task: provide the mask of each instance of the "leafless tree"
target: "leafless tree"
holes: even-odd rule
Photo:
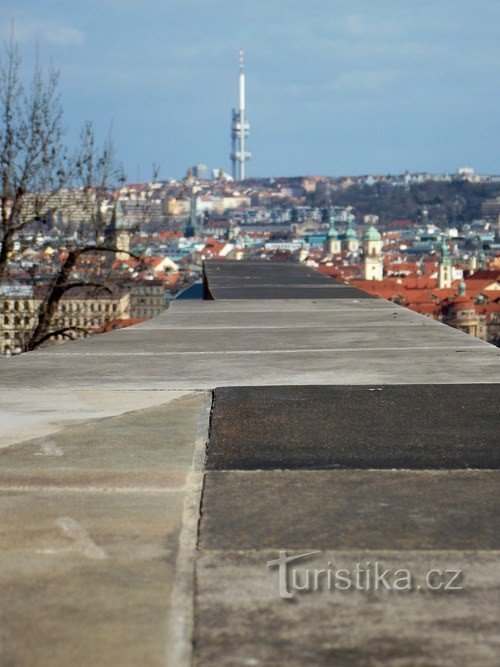
[[[12,40],[6,45],[0,66],[0,280],[19,279],[25,254],[42,249],[36,244],[45,226],[51,225],[51,238],[57,240],[48,271],[41,272],[35,261],[29,266],[30,280],[38,295],[36,311],[31,318],[32,325],[24,330],[22,350],[34,350],[55,336],[69,338],[80,336],[84,329],[77,326],[61,326],[55,317],[62,298],[76,288],[109,292],[116,278],[113,274],[113,261],[118,249],[106,232],[113,210],[113,195],[124,182],[123,172],[117,163],[111,136],[100,146],[90,122],[84,125],[77,154],[71,156],[63,141],[62,109],[58,92],[59,74],[52,67],[44,71],[38,64],[35,68],[31,85],[27,88],[21,80],[21,60],[17,44]],[[92,263],[84,260],[93,257]]]
[[[17,44],[12,39],[5,47],[4,55],[0,63],[0,188],[1,223],[0,236],[0,278],[4,277],[8,270],[9,260],[14,250],[16,239],[33,221],[67,183],[71,175],[66,152],[62,143],[63,130],[62,121],[62,110],[58,93],[59,74],[52,67],[46,72],[37,64],[29,89],[21,82],[21,61]]]

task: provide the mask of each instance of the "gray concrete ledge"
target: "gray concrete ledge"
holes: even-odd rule
[[[239,298],[173,303],[166,314],[130,329],[0,361],[0,502],[3,540],[0,550],[0,664],[22,666],[166,667],[257,665],[385,665],[403,667],[491,665],[498,663],[498,636],[493,628],[499,588],[496,471],[489,470],[497,454],[482,420],[492,419],[500,365],[500,350],[389,302],[364,296],[295,264],[283,280],[269,264],[231,266],[229,262],[217,269],[212,288]],[[325,550],[320,557],[344,563],[377,558],[423,571],[429,567],[461,567],[469,584],[461,595],[304,595],[289,605],[276,595],[276,572],[265,566],[282,549]],[[261,430],[254,411],[252,442],[242,437],[221,449],[225,468],[264,465],[270,470],[204,470],[212,392],[217,387],[264,387],[282,386],[260,403]],[[469,458],[484,470],[372,470],[373,464],[407,466],[408,449],[398,444],[397,433],[409,435],[408,412],[393,396],[412,396],[422,384],[432,411],[446,406],[447,444],[434,433],[420,439],[421,465],[467,466]],[[331,403],[330,391],[344,391],[344,410],[358,402],[360,424],[309,404],[316,417],[316,443],[324,427],[335,436],[313,451],[297,440],[300,409],[286,401],[287,388],[310,384],[323,404]],[[363,447],[363,418],[376,419],[377,411],[363,410],[363,400],[352,391],[377,390],[391,457]],[[272,282],[281,296],[314,290],[314,298],[254,298]],[[232,405],[225,415],[240,431],[249,394],[242,405]],[[326,470],[341,450],[350,460],[347,470]],[[267,431],[282,397],[288,419],[276,420],[274,435]],[[288,470],[275,471],[281,455]],[[435,416],[421,427],[436,428]],[[304,472],[310,459],[318,469]]]

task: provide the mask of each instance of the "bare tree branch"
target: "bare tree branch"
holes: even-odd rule
[[[73,331],[79,333],[81,333],[88,337],[89,333],[87,329],[80,327],[65,327],[49,332],[36,341],[34,341],[30,347],[31,352],[36,349],[49,340],[57,336],[61,336],[70,340],[75,340],[75,338],[71,336],[69,332]]]
[[[122,168],[117,162],[115,148],[110,131],[102,144],[98,141],[92,123],[86,122],[81,132],[79,149],[71,157],[63,142],[62,109],[59,96],[59,74],[54,68],[44,70],[37,65],[34,70],[31,85],[25,85],[18,45],[11,38],[0,59],[0,279],[28,280],[32,290],[30,318],[23,317],[25,328],[18,332],[19,347],[24,350],[34,349],[51,337],[77,330],[73,327],[60,327],[66,311],[61,302],[73,289],[80,288],[96,293],[101,290],[111,294],[129,263],[139,276],[148,265],[122,241],[123,227],[113,225],[112,211],[117,215],[117,198],[125,180]],[[54,252],[46,254],[37,237],[45,238]],[[122,263],[113,261],[117,255],[134,261]],[[100,318],[91,318],[89,327],[95,326],[95,319],[103,320],[101,314]],[[130,235],[133,230],[129,227],[126,231]],[[78,324],[83,321],[79,313]]]
[[[72,289],[77,288],[87,287],[91,288],[92,287],[97,288],[97,291],[105,291],[111,294],[113,293],[111,288],[103,282],[85,281],[76,281],[60,285],[60,288],[66,292]]]

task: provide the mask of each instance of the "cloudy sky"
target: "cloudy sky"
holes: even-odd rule
[[[148,178],[153,162],[161,166],[160,177],[183,176],[188,167],[199,162],[229,170],[229,137],[230,111],[236,100],[238,47],[245,48],[247,80],[247,110],[252,129],[248,145],[254,156],[248,168],[248,176],[323,174],[400,173],[404,171],[454,171],[461,166],[471,166],[481,172],[500,173],[500,39],[500,0],[83,0],[2,0],[0,6],[0,33],[8,38],[12,19],[27,70],[33,66],[38,45],[41,63],[52,62],[61,71],[61,90],[69,139],[74,140],[84,120],[91,119],[102,134],[112,122],[114,137],[130,180]]]

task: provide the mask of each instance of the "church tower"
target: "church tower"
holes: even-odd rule
[[[452,263],[449,254],[448,248],[444,240],[441,246],[441,259],[439,263],[438,284],[438,288],[443,289],[450,288],[452,284]]]
[[[345,237],[345,250],[348,252],[353,252],[359,250],[359,239],[357,234],[355,230],[352,225],[352,219],[349,219],[348,226],[345,232],[344,239]]]
[[[121,260],[129,258],[130,244],[131,235],[132,231],[129,223],[126,218],[121,202],[116,201],[110,223],[107,228],[105,234],[106,242],[111,246],[117,249],[116,258]]]
[[[334,255],[341,255],[341,243],[339,238],[339,234],[335,227],[335,217],[333,211],[329,211],[329,226],[327,234],[326,243],[326,250],[329,254]]]
[[[381,235],[375,227],[371,226],[364,234],[364,280],[383,280],[383,264],[382,249],[383,243]]]

